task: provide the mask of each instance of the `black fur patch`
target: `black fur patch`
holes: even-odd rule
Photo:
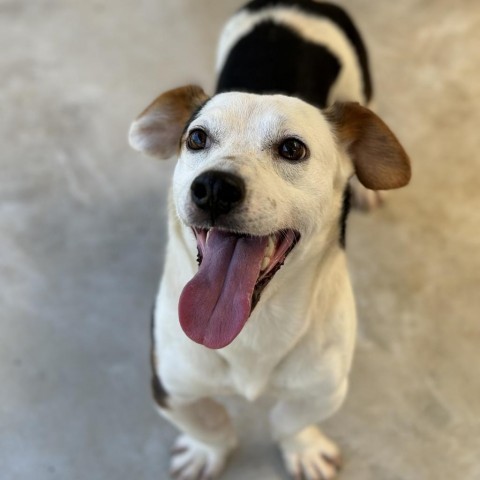
[[[323,47],[306,41],[289,28],[276,24],[271,21],[266,21],[259,24],[247,35],[239,40],[230,52],[219,78],[217,86],[217,93],[228,91],[239,91],[262,94],[272,94],[279,93],[300,98],[309,103],[321,108],[325,106],[330,88],[340,72],[340,65],[336,57]]]
[[[351,206],[351,192],[350,187],[347,183],[347,186],[344,191],[343,199],[342,210],[340,218],[340,239],[339,239],[341,247],[344,248],[346,247],[346,230],[348,214],[349,214]]]
[[[278,6],[295,7],[309,13],[327,18],[336,24],[343,30],[353,46],[357,54],[362,72],[365,98],[368,102],[372,98],[373,89],[369,66],[368,55],[365,46],[359,33],[353,22],[349,16],[343,9],[336,5],[326,2],[318,2],[310,0],[253,0],[242,9],[254,12],[261,10],[265,8]]]
[[[151,352],[150,356],[151,364],[152,376],[151,381],[152,393],[155,400],[158,406],[164,409],[168,408],[168,393],[165,389],[156,370],[155,357],[155,339],[154,335],[155,317],[155,304],[152,309],[151,320],[150,332],[151,342]]]
[[[160,408],[167,409],[168,407],[168,392],[164,388],[158,376],[154,373],[151,380],[152,392],[155,401]]]

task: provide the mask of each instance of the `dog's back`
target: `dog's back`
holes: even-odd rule
[[[316,106],[325,107],[337,101],[357,101],[366,105],[372,97],[372,87],[366,49],[357,29],[345,11],[336,5],[310,0],[254,0],[241,9],[226,25],[220,40],[217,63],[218,76],[217,93],[229,91],[241,91],[255,93],[277,93],[298,97]]]

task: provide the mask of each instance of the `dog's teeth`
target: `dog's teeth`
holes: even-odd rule
[[[210,235],[210,231],[212,230],[209,229],[206,234],[206,241],[207,243]]]
[[[274,236],[269,236],[268,241],[267,247],[266,247],[263,260],[261,266],[261,271],[264,271],[269,265],[271,261],[271,257],[272,257],[275,251],[275,240]]]
[[[275,246],[275,244],[273,236],[269,236],[268,243],[265,254],[266,257],[270,257],[274,252]]]
[[[264,257],[264,258],[261,265],[261,271],[263,271],[267,268],[270,263],[271,259],[270,257]]]

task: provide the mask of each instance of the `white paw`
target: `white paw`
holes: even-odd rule
[[[234,447],[230,445],[228,446],[212,446],[196,440],[185,434],[178,437],[172,450],[172,455],[170,467],[170,475],[176,479],[181,480],[212,480],[217,477],[221,473],[225,466],[227,458]]]
[[[385,202],[386,192],[384,191],[379,191],[371,190],[362,185],[355,175],[350,181],[351,194],[352,194],[351,200],[352,206],[361,210],[368,211],[379,207]]]
[[[340,452],[337,446],[322,434],[318,428],[314,426],[310,426],[303,430],[295,436],[280,442],[280,447],[286,468],[295,480],[329,480],[334,478],[337,474],[341,465],[341,459]]]

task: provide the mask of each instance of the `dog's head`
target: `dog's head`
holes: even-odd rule
[[[179,313],[182,327],[190,338],[211,348],[221,348],[227,345],[238,335],[256,304],[263,290],[298,242],[309,242],[318,232],[337,229],[343,194],[349,177],[355,173],[366,187],[377,190],[396,188],[407,184],[410,178],[410,164],[406,154],[396,138],[384,123],[371,111],[354,103],[339,104],[322,111],[296,98],[279,95],[258,95],[234,92],[220,94],[210,98],[198,87],[189,86],[167,92],[156,99],[133,123],[130,132],[130,143],[133,148],[160,158],[178,157],[173,182],[174,203],[179,217],[196,234],[200,266],[198,274],[186,285],[180,298]]]

